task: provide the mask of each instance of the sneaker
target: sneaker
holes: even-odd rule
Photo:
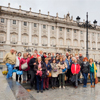
[[[61,89],[61,86],[59,86],[59,89]]]
[[[44,89],[43,89],[44,91],[46,90]]]
[[[83,85],[84,88],[86,88],[86,85]]]
[[[91,84],[91,89],[93,87]]]
[[[43,93],[43,90],[41,90],[41,93]]]
[[[54,89],[54,87],[51,88]]]
[[[63,86],[63,89],[65,89],[65,86]]]
[[[95,85],[94,85],[91,87],[95,88]]]
[[[39,90],[37,90],[37,93],[39,93]]]
[[[49,90],[49,88],[45,88],[48,90]]]

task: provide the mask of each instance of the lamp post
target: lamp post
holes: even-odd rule
[[[89,25],[88,18],[88,13],[87,11],[86,18],[86,22],[81,25],[79,24],[80,20],[80,17],[78,15],[76,19],[79,27],[80,27],[86,28],[86,57],[89,58],[88,53],[88,31],[89,27],[91,29],[96,29],[97,21],[95,20],[93,21],[94,25],[94,28],[90,23]]]

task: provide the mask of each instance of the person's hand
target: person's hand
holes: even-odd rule
[[[33,65],[36,65],[36,63],[33,63]]]
[[[90,73],[87,74],[90,75]]]
[[[43,68],[40,68],[40,72],[42,69]]]
[[[16,67],[13,68],[16,69]]]
[[[48,71],[47,71],[48,73],[50,72]]]
[[[65,69],[63,66],[62,69]]]

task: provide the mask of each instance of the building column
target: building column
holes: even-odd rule
[[[80,29],[78,32],[78,46],[81,47],[80,42]]]
[[[32,26],[30,21],[29,26],[29,45],[32,45],[32,40],[31,42],[32,38]]]
[[[48,47],[50,47],[50,26],[48,24]]]
[[[66,29],[65,27],[64,34],[64,44],[66,47]]]
[[[58,40],[59,36],[59,28],[57,26],[56,31],[56,41],[57,47],[59,44]]]
[[[92,33],[90,33],[90,48],[92,51]],[[88,46],[89,48],[89,45]]]
[[[7,19],[7,39],[6,44],[10,44],[10,19]]]
[[[97,32],[96,35],[96,50],[98,50],[97,43]]]
[[[21,21],[19,21],[19,23],[18,30],[19,28],[18,33],[18,45],[21,45]]]
[[[71,39],[71,44],[73,47],[73,30],[72,28]]]
[[[84,32],[84,46],[86,50],[86,32]]]
[[[39,22],[39,46],[41,46],[41,24]]]

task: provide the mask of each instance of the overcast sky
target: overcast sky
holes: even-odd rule
[[[47,14],[48,10],[50,13],[50,15],[56,16],[57,11],[58,12],[58,16],[60,17],[64,17],[64,15],[65,15],[69,12],[71,17],[72,15],[74,20],[75,20],[77,16],[80,16],[81,17],[81,21],[83,21],[83,19],[86,19],[86,13],[87,11],[89,15],[89,19],[91,22],[92,24],[95,18],[98,22],[98,25],[100,25],[100,0],[0,0],[0,5],[3,6],[8,6],[8,3],[12,4],[11,5],[11,7],[15,8],[19,8],[19,5],[21,5],[21,8],[24,10],[29,10],[30,6],[31,7],[33,12],[39,12],[39,9],[41,9],[41,13],[46,14]]]

